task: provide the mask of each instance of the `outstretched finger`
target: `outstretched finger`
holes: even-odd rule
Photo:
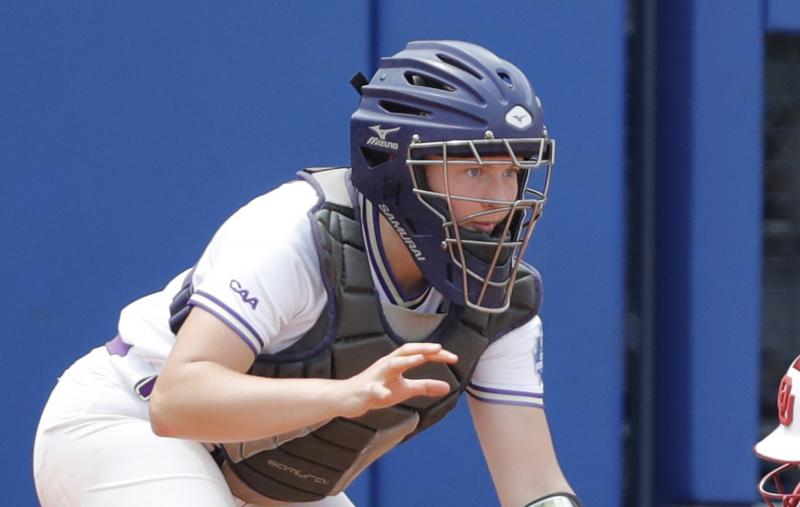
[[[388,358],[387,365],[387,370],[390,375],[399,375],[408,370],[422,364],[426,361],[426,356],[422,354],[413,354],[413,355],[394,357]]]
[[[453,364],[457,362],[458,357],[449,351],[441,350],[437,352],[429,354],[415,354],[407,356],[391,357],[388,358],[387,365],[390,375],[399,375],[410,369],[427,362],[433,362]]]
[[[458,356],[451,352],[444,349],[436,353],[425,355],[425,360],[429,362],[441,362],[451,364],[455,364],[458,360]]]
[[[438,397],[446,395],[451,389],[448,383],[440,380],[432,379],[408,379],[407,382],[408,391],[411,395],[408,397],[421,396]]]
[[[441,344],[433,343],[407,343],[392,352],[389,356],[407,356],[419,354],[425,356],[426,361],[453,363],[457,362],[458,358],[455,354],[443,348]]]
[[[443,349],[441,344],[437,343],[419,342],[409,342],[411,343],[406,343],[394,350],[390,355],[397,356],[406,356],[416,354],[433,354],[437,353]]]

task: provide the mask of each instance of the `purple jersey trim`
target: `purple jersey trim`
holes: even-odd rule
[[[114,355],[121,356],[125,357],[132,347],[133,346],[123,341],[119,335],[116,335],[114,338],[106,343],[105,346],[109,354]]]
[[[220,300],[213,296],[203,291],[197,291],[194,293],[204,297],[210,300],[225,310],[247,329],[251,332],[258,342],[262,349],[264,346],[264,342],[259,335],[256,330],[235,311]]]
[[[535,393],[520,391],[501,389],[489,388],[477,385],[471,382],[467,385],[471,389],[488,393],[529,397],[543,399],[543,394],[539,393]]]
[[[235,332],[247,345],[251,349],[255,355],[258,355],[258,351],[246,336],[226,317],[207,305],[191,299],[188,303],[189,306],[197,306],[202,308],[212,314],[223,322]]]
[[[141,399],[145,401],[149,401],[151,397],[152,393],[158,377],[158,375],[154,375],[149,377],[141,379],[135,384],[134,389]]]
[[[502,400],[487,398],[477,395],[470,391],[467,391],[467,394],[479,401],[492,404],[506,405],[517,406],[523,406],[537,408],[544,408],[544,402],[539,403],[535,402],[519,401]]]
[[[377,264],[376,255],[381,255],[381,252],[374,252],[371,243],[372,237],[372,233],[366,225],[366,206],[361,210],[361,219],[362,231],[366,237],[365,240],[365,249],[370,263],[382,288],[383,292],[392,304],[398,304],[388,287],[387,282],[381,274]],[[380,251],[380,236],[379,227],[375,227],[374,239]],[[378,220],[377,215],[377,210],[374,210],[373,216],[373,220]]]

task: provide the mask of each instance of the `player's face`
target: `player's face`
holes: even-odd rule
[[[464,159],[450,158],[447,167],[447,179],[443,165],[437,164],[426,166],[426,178],[432,191],[450,195],[492,201],[501,201],[508,203],[516,199],[518,188],[518,176],[519,168],[511,163],[474,164],[460,164],[452,162]],[[489,233],[509,215],[508,205],[497,202],[479,202],[456,198],[452,198],[451,203],[454,219],[461,227],[478,232]],[[484,158],[493,162],[506,162],[508,158],[501,156],[488,156]]]

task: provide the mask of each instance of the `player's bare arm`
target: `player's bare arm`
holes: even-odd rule
[[[535,500],[554,493],[573,493],[572,489],[564,477],[557,460],[544,410],[543,408],[487,403],[469,396],[468,401],[473,420],[502,507],[515,507],[528,505]]]
[[[158,435],[203,441],[226,442],[258,439],[313,425],[337,416],[354,417],[371,410],[396,404],[415,396],[442,396],[450,390],[446,382],[428,379],[406,379],[402,373],[427,361],[454,363],[457,357],[434,343],[407,344],[377,361],[363,372],[347,380],[307,379],[273,379],[244,374],[254,361],[253,353],[228,326],[201,308],[194,308],[177,336],[176,343],[156,384],[150,403],[151,425]]]

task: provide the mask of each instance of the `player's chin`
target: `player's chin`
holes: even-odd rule
[[[461,227],[471,232],[487,234],[491,234],[494,230],[497,224],[496,222],[468,222]]]

